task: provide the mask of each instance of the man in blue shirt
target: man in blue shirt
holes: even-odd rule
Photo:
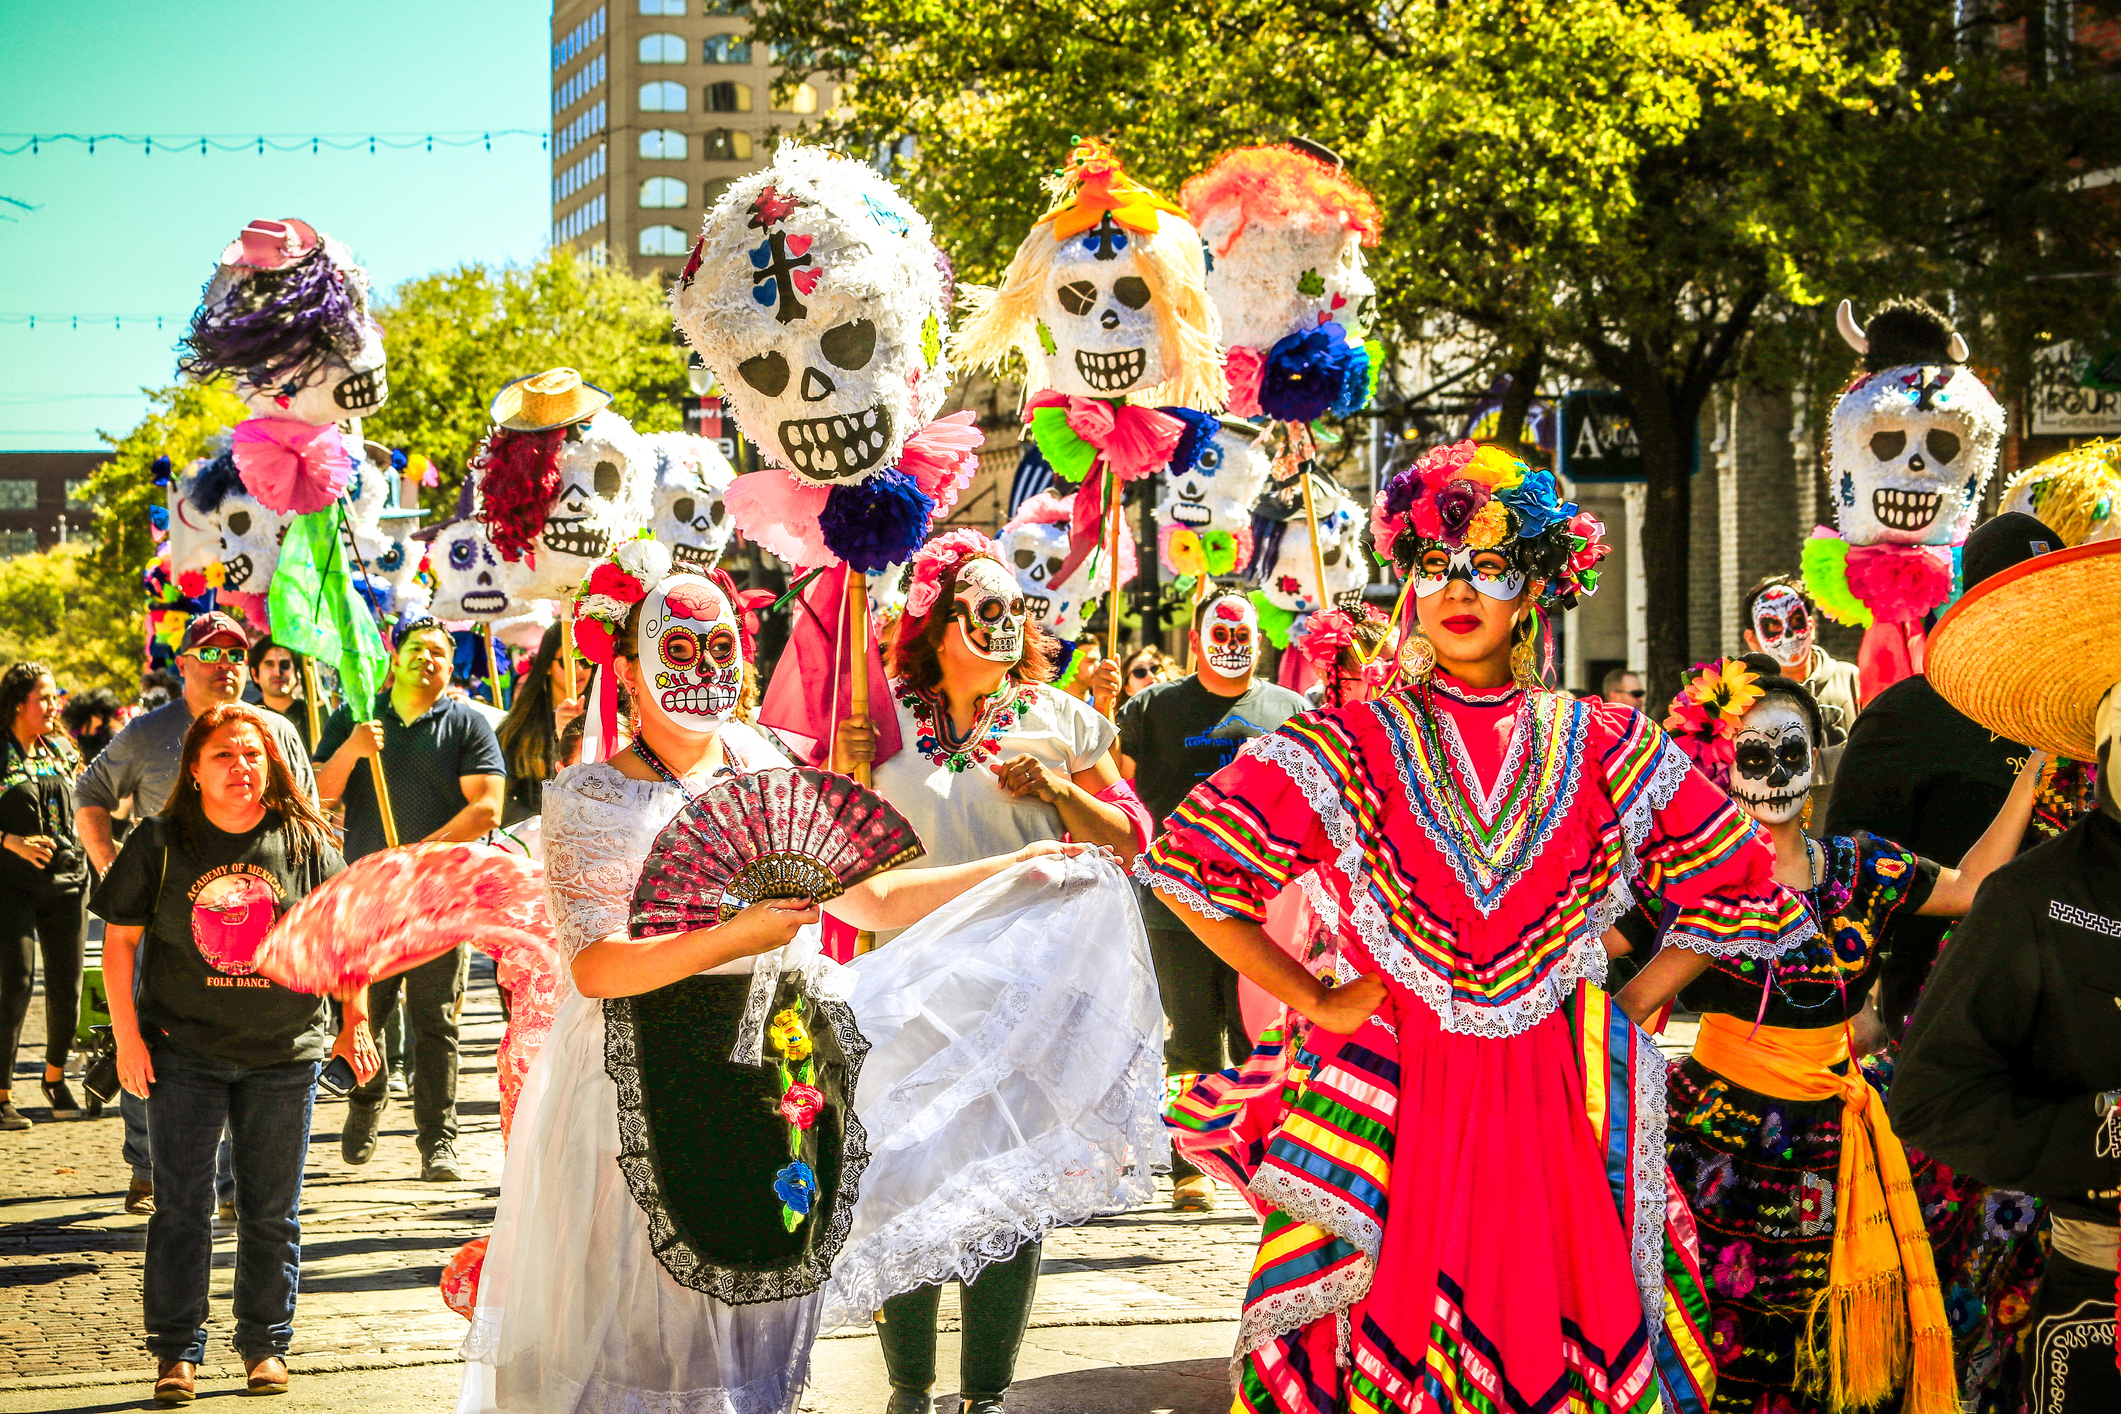
[[[372,774],[379,766],[386,772],[390,804],[399,842],[477,840],[500,822],[506,779],[505,761],[492,728],[470,703],[445,696],[455,644],[441,622],[427,618],[399,626],[390,684],[374,705],[374,720],[356,725],[344,705],[324,725],[317,749],[317,785],[323,798],[344,800],[346,810],[345,856],[349,863],[387,847]],[[452,952],[370,988],[371,1018],[379,1036],[402,992],[414,1038],[414,1112],[425,1181],[454,1182],[461,1176],[453,1145],[457,1132],[455,1101],[459,1048],[455,1007],[463,990],[468,956],[465,944]],[[387,1072],[350,1094],[341,1152],[349,1164],[365,1164],[374,1152],[380,1119],[388,1104]]]

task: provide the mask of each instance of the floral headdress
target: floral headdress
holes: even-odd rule
[[[999,561],[999,553],[993,541],[976,529],[962,528],[928,541],[912,558],[912,580],[908,591],[900,636],[908,637],[936,606],[946,574],[953,573],[969,560],[983,555]]]
[[[1697,663],[1691,671],[1688,683],[1674,699],[1663,725],[1671,733],[1676,744],[1694,760],[1698,768],[1721,788],[1728,789],[1730,771],[1734,758],[1734,739],[1743,716],[1765,693],[1758,685],[1758,676],[1738,657]]]
[[[644,532],[639,538],[620,542],[608,557],[593,567],[573,598],[574,638],[577,649],[594,665],[594,690],[582,750],[583,761],[603,761],[617,745],[617,685],[612,663],[628,615],[673,568],[671,551]]]
[[[1359,676],[1374,691],[1383,687],[1392,677],[1400,635],[1389,628],[1390,618],[1375,606],[1362,605],[1362,624],[1386,630],[1367,646],[1356,638],[1357,619],[1347,611],[1336,607],[1306,616],[1300,632],[1291,634],[1293,643],[1306,660],[1312,664],[1325,683],[1328,705],[1339,705],[1340,683],[1338,667],[1342,652],[1353,648],[1359,664]]]
[[[1611,551],[1601,521],[1560,498],[1552,473],[1531,467],[1503,447],[1466,441],[1427,449],[1415,464],[1391,476],[1373,501],[1371,521],[1374,544],[1404,572],[1412,568],[1427,545],[1440,545],[1451,550],[1512,549],[1527,576],[1542,581],[1539,608],[1572,608],[1580,596],[1596,592],[1598,561]]]

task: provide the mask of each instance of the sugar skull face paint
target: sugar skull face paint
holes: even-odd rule
[[[1422,551],[1416,567],[1415,594],[1423,600],[1441,592],[1454,579],[1464,580],[1483,596],[1502,602],[1513,601],[1522,595],[1528,577],[1511,555],[1499,549],[1476,550],[1432,544]]]
[[[1741,807],[1763,824],[1780,825],[1800,815],[1809,796],[1814,776],[1814,748],[1806,716],[1787,701],[1770,697],[1763,699],[1745,713],[1734,741],[1734,758],[1730,781],[1731,794]]]
[[[1807,662],[1812,649],[1816,630],[1811,611],[1802,596],[1789,587],[1778,585],[1764,592],[1756,602],[1752,614],[1752,626],[1762,650],[1786,667],[1796,667]]]
[[[1257,657],[1259,633],[1256,607],[1247,597],[1231,596],[1216,600],[1203,621],[1201,631],[1203,658],[1216,673],[1231,678],[1251,676]]]
[[[1016,663],[1024,651],[1025,598],[1014,577],[992,558],[980,557],[967,560],[957,572],[952,612],[971,652],[993,662]]]
[[[717,730],[733,716],[741,692],[744,663],[733,607],[717,585],[698,575],[678,574],[663,580],[644,600],[636,640],[638,663],[654,700],[672,726],[701,736]]]

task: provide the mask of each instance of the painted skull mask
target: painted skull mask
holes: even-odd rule
[[[431,606],[436,616],[446,620],[494,620],[520,610],[521,590],[530,573],[527,562],[507,562],[493,545],[483,524],[475,518],[464,518],[439,527],[428,549],[424,565],[436,583]]]
[[[983,555],[966,560],[956,572],[951,612],[971,652],[990,661],[1013,664],[1021,659],[1025,647],[1026,601],[1015,579],[997,562]]]
[[[1257,659],[1260,636],[1257,609],[1247,597],[1230,595],[1216,600],[1209,608],[1201,623],[1201,653],[1207,664],[1224,677],[1239,678],[1250,676]]]
[[[642,602],[635,645],[639,666],[657,706],[675,727],[694,734],[710,734],[732,719],[741,694],[745,664],[734,608],[719,587],[701,575],[678,573],[664,578]]]
[[[647,524],[654,459],[646,443],[625,419],[607,410],[569,431],[557,457],[559,484],[535,543],[534,562],[520,594],[534,599],[567,597],[618,540],[633,537]]]
[[[1171,470],[1164,478],[1155,511],[1160,563],[1171,575],[1223,575],[1237,572],[1250,560],[1252,548],[1251,509],[1268,476],[1269,460],[1260,444],[1260,429],[1237,419],[1224,419],[1216,434],[1186,471]]]
[[[1776,585],[1763,592],[1755,602],[1752,612],[1752,628],[1762,650],[1785,667],[1794,668],[1807,663],[1815,640],[1816,626],[1812,609],[1802,595],[1786,585]]]
[[[243,491],[229,493],[216,513],[221,529],[219,552],[224,571],[224,589],[264,595],[278,560],[287,529],[295,518],[292,513],[275,512]]]
[[[1047,353],[1046,374],[1051,388],[1075,396],[1115,398],[1162,383],[1167,376],[1155,303],[1156,296],[1138,252],[1146,237],[1115,222],[1107,211],[1095,226],[1059,242],[1038,298],[1038,336]]]
[[[736,475],[713,440],[676,432],[651,434],[644,438],[657,462],[650,527],[655,539],[670,549],[676,569],[701,573],[716,566],[735,528],[722,497]]]
[[[1500,546],[1476,551],[1468,547],[1453,548],[1441,542],[1424,542],[1414,566],[1414,591],[1418,599],[1427,599],[1445,590],[1453,579],[1465,581],[1483,596],[1503,603],[1515,601],[1524,590],[1528,577],[1514,551]]]
[[[1741,719],[1733,743],[1734,757],[1730,775],[1730,793],[1742,808],[1763,824],[1780,825],[1799,816],[1809,798],[1815,772],[1814,745],[1807,716],[1786,698],[1771,695],[1758,701]]]
[[[819,148],[785,142],[765,170],[742,178],[707,213],[701,238],[671,300],[677,324],[717,380],[737,424],[769,460],[814,486],[859,483],[875,470],[895,466],[908,436],[937,415],[951,380],[943,348],[948,288],[928,222],[872,169]]]
[[[1295,613],[1308,613],[1358,596],[1369,578],[1360,547],[1362,522],[1352,499],[1325,478],[1313,476],[1313,504],[1318,521],[1319,555],[1326,578],[1323,596],[1317,585],[1308,529],[1301,511],[1282,524],[1280,542],[1270,565],[1260,579],[1260,590],[1275,607]]]
[[[1831,420],[1830,446],[1839,529],[1851,545],[1958,543],[1969,529],[1997,460],[2005,418],[1991,393],[1972,370],[1962,365],[1930,364],[1893,367],[1867,376],[1836,403]]]

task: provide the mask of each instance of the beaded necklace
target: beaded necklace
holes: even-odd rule
[[[631,748],[639,759],[666,782],[675,786],[689,799],[696,798],[698,793],[687,786],[653,750],[643,736],[636,735],[631,744]],[[711,771],[710,776],[734,774],[734,769],[725,762]]]
[[[958,733],[939,694],[918,690],[902,681],[897,687],[898,702],[912,715],[916,728],[915,749],[932,762],[956,774],[999,755],[998,742],[1036,702],[1038,685],[1005,679],[995,691],[981,700],[967,732]]]

